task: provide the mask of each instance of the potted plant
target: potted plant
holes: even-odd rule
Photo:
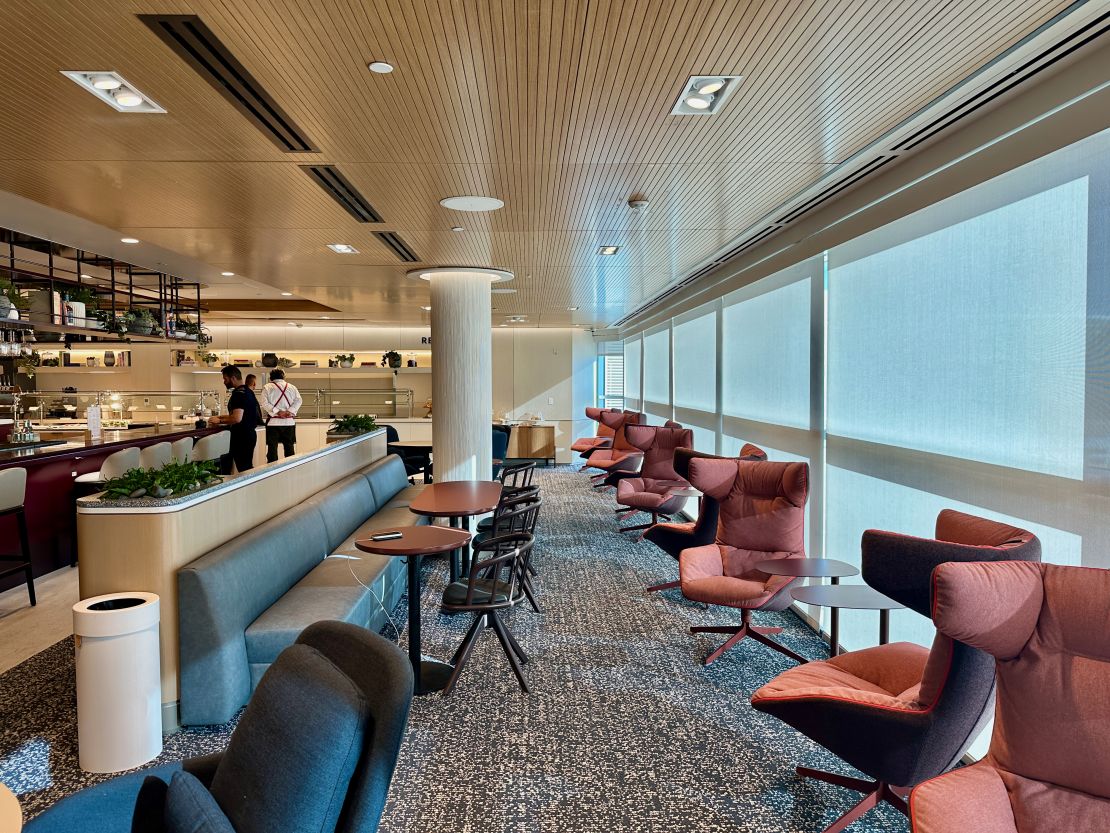
[[[79,286],[67,292],[67,303],[82,305],[83,314],[74,316],[72,322],[74,326],[91,327],[95,321],[94,314],[98,307],[98,298],[89,287]]]
[[[353,436],[377,430],[378,427],[374,415],[357,414],[343,416],[335,419],[327,432],[330,436],[339,437]]]
[[[94,313],[95,318],[107,332],[115,334],[122,340],[129,331],[129,326],[132,320],[132,314],[129,312],[123,312],[113,315],[112,310],[97,309]]]
[[[30,379],[34,377],[36,368],[40,366],[41,360],[40,354],[35,350],[28,356],[22,356],[17,360],[16,365],[17,371],[22,373]]]
[[[127,328],[129,332],[141,335],[151,335],[156,323],[153,313],[148,309],[139,307],[130,309],[131,320]]]
[[[105,481],[103,499],[136,499],[146,497],[158,499],[167,497],[173,494],[181,495],[207,486],[220,480],[216,473],[216,461],[184,462],[171,461],[158,469],[133,468],[125,472],[119,477]]]
[[[402,355],[394,349],[383,354],[383,363],[394,369],[400,368],[402,363]]]
[[[293,368],[296,364],[293,360],[286,357],[279,357],[277,363],[278,367],[285,369]]]
[[[355,359],[355,355],[353,354],[337,354],[335,357],[335,361],[343,368],[350,368],[353,366]]]
[[[219,359],[218,355],[214,353],[201,349],[196,350],[196,356],[197,360],[209,367],[211,367],[218,363]]]
[[[41,359],[41,367],[60,367],[60,359],[56,357],[47,357]]]
[[[211,343],[212,339],[204,326],[197,321],[182,317],[178,317],[176,325],[188,337],[195,338],[199,347],[204,347]]]
[[[21,294],[18,288],[8,279],[0,278],[0,318],[19,319],[19,310],[27,309],[29,305],[29,300]]]

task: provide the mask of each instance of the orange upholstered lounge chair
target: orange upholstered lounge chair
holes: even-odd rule
[[[642,415],[634,412],[618,412],[612,411],[600,413],[600,420],[614,432],[612,447],[595,450],[588,457],[585,465],[586,469],[597,469],[601,472],[592,476],[597,480],[595,487],[601,488],[605,485],[604,480],[612,471],[637,471],[644,453],[629,443],[626,436],[625,425],[642,423]]]
[[[651,522],[620,528],[621,532],[646,529],[658,522],[659,517],[669,517],[681,511],[688,497],[671,495],[672,490],[689,487],[689,483],[675,472],[674,463],[676,449],[693,447],[693,431],[670,421],[666,426],[627,425],[625,429],[627,441],[644,453],[639,476],[623,478],[617,482],[616,502],[625,508],[618,510],[618,515],[624,512],[643,512],[651,514]]]
[[[597,424],[596,432],[594,436],[583,437],[576,439],[570,447],[572,451],[578,452],[581,457],[587,458],[594,450],[611,447],[614,433],[612,429],[602,422],[600,416],[604,412],[621,412],[616,409],[604,409],[593,407],[586,407],[585,412],[586,416]]]

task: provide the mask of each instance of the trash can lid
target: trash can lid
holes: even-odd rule
[[[121,592],[90,597],[79,602],[73,606],[74,633],[81,636],[98,637],[119,636],[143,630],[157,624],[160,618],[160,607],[159,598],[156,594],[144,592]]]

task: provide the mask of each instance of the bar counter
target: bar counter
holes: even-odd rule
[[[105,429],[99,437],[94,438],[84,431],[52,431],[45,425],[38,429],[43,439],[65,439],[64,444],[24,449],[0,451],[0,469],[18,466],[26,468],[28,477],[25,504],[34,576],[40,576],[71,563],[76,544],[74,480],[78,475],[99,470],[104,459],[114,452],[126,447],[142,447],[187,436],[197,438],[222,429],[216,428],[195,428],[191,422],[184,425],[162,424],[150,427],[130,429]],[[0,519],[0,547],[14,552],[18,545],[13,518]],[[0,579],[0,590],[22,584],[22,574]]]

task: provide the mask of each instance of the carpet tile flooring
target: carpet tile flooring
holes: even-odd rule
[[[722,637],[689,635],[690,625],[736,623],[739,615],[686,602],[677,590],[645,596],[643,587],[676,577],[676,562],[649,543],[616,532],[611,495],[594,493],[584,475],[569,466],[537,471],[543,504],[534,554],[542,615],[523,605],[504,619],[532,661],[525,667],[533,693],[522,694],[492,631],[484,632],[454,694],[416,698],[381,827],[382,833],[469,832],[587,833],[595,831],[816,833],[855,803],[855,793],[795,777],[795,765],[859,774],[776,719],[750,708],[750,693],[793,662],[753,641],[744,641],[707,669],[700,661]],[[65,640],[0,677],[0,780],[18,794],[28,816],[99,778],[77,768],[72,646]],[[446,581],[446,561],[428,558],[423,569],[423,652],[444,660],[453,654],[471,621],[469,614],[441,614],[438,602]],[[184,730],[167,738],[161,762],[219,749],[234,726]],[[755,615],[760,624],[783,626],[782,641],[806,657],[824,656],[824,645],[800,619],[788,613]],[[849,827],[850,833],[908,831],[906,819],[884,805]],[[403,629],[407,614],[404,600],[391,616]]]

